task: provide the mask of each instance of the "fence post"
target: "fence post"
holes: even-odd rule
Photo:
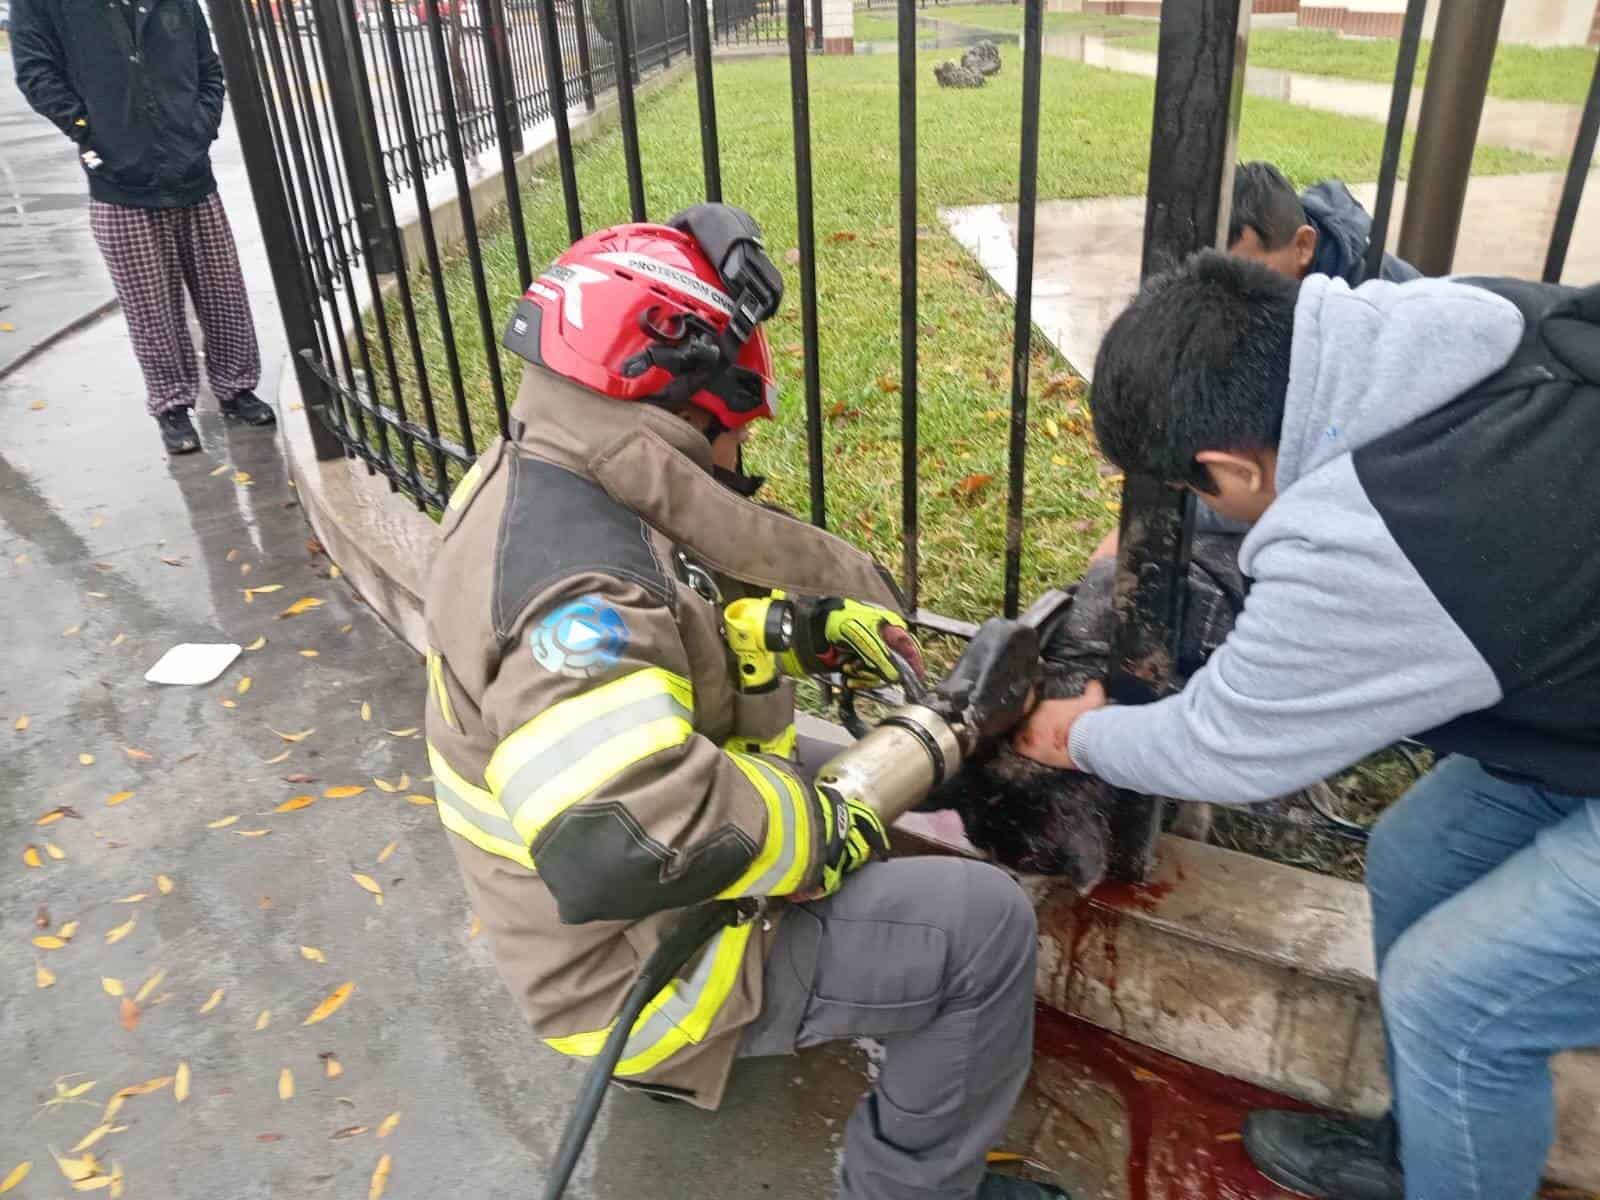
[[[706,186],[706,197],[709,202],[718,203],[722,202],[722,193],[714,84],[712,70],[712,53],[710,24],[707,8],[712,0],[689,0],[692,10],[691,31],[697,88],[703,168]]]
[[[586,11],[585,0],[573,0],[573,10],[576,27],[581,88],[586,110],[593,113],[596,109],[596,97],[594,87],[588,20]]]
[[[1249,0],[1195,0],[1164,6],[1161,21],[1141,278],[1168,270],[1196,250],[1226,244],[1250,8]],[[1117,621],[1113,634],[1108,695],[1119,703],[1147,703],[1172,690],[1182,623],[1193,516],[1192,494],[1175,491],[1148,477],[1130,477],[1124,481],[1115,588]],[[1111,874],[1123,880],[1146,878],[1153,866],[1163,804],[1160,799],[1121,793],[1113,821]]]
[[[379,161],[378,146],[369,143],[358,112],[355,87],[367,85],[364,78],[358,79],[350,49],[352,15],[348,4],[337,0],[311,0],[319,43],[322,51],[334,129],[365,253],[378,273],[391,273],[395,270],[390,233],[394,220]]]
[[[510,48],[508,27],[503,0],[485,0],[480,16],[492,55],[490,64],[491,76],[491,94],[499,101],[496,105],[497,110],[504,114],[504,123],[497,122],[497,134],[503,142],[508,142],[512,155],[520,155],[524,149],[522,127],[517,109],[515,79]]]
[[[1545,283],[1560,283],[1573,229],[1600,131],[1600,60],[1598,58],[1581,118],[1573,152],[1554,224],[1542,278]]]
[[[343,457],[346,452],[327,421],[332,391],[313,369],[306,354],[315,354],[318,345],[315,323],[321,311],[291,221],[285,184],[271,137],[267,112],[241,0],[212,0],[210,7],[212,26],[223,67],[237,132],[282,319],[317,458],[324,461]]]

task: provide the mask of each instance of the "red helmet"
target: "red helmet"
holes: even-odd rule
[[[775,416],[777,393],[769,344],[759,323],[775,312],[782,295],[781,277],[761,248],[759,229],[746,213],[727,205],[702,205],[675,216],[669,225],[633,223],[598,231],[576,242],[530,284],[507,331],[504,344],[526,360],[612,398],[671,404],[689,402],[711,413],[723,428],[736,429],[754,419]]]

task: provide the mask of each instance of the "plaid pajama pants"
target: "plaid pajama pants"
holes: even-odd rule
[[[147,388],[149,412],[154,416],[174,407],[193,407],[198,393],[199,373],[195,348],[188,329],[184,304],[185,288],[191,298],[203,333],[207,376],[219,402],[256,388],[260,372],[259,351],[234,240],[220,197],[215,191],[200,203],[185,208],[155,209],[129,207],[91,200],[90,215],[93,234],[113,279]]]

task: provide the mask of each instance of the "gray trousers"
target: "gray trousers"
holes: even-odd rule
[[[1031,1066],[1036,928],[1033,907],[1009,875],[987,864],[956,858],[927,857],[870,864],[851,875],[834,896],[787,910],[766,965],[764,1012],[746,1031],[741,1056],[780,1055],[835,1039],[863,1036],[881,1039],[887,1052],[879,1076],[848,1121],[840,1200],[974,1200],[984,1173],[986,1152],[998,1142]]]

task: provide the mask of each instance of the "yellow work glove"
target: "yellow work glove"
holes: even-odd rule
[[[780,664],[790,674],[815,674],[824,671],[840,671],[853,688],[900,681],[900,673],[888,653],[891,648],[908,662],[920,680],[924,676],[923,653],[903,618],[892,610],[845,598],[831,598],[813,602],[801,602],[805,607],[796,623],[795,648],[780,656]]]
[[[823,865],[821,887],[815,898],[832,894],[837,891],[846,876],[872,860],[886,858],[889,852],[888,835],[880,817],[873,809],[855,799],[841,800],[829,788],[818,788],[819,795],[824,805],[832,809],[832,827],[838,832],[828,848],[828,856]]]

